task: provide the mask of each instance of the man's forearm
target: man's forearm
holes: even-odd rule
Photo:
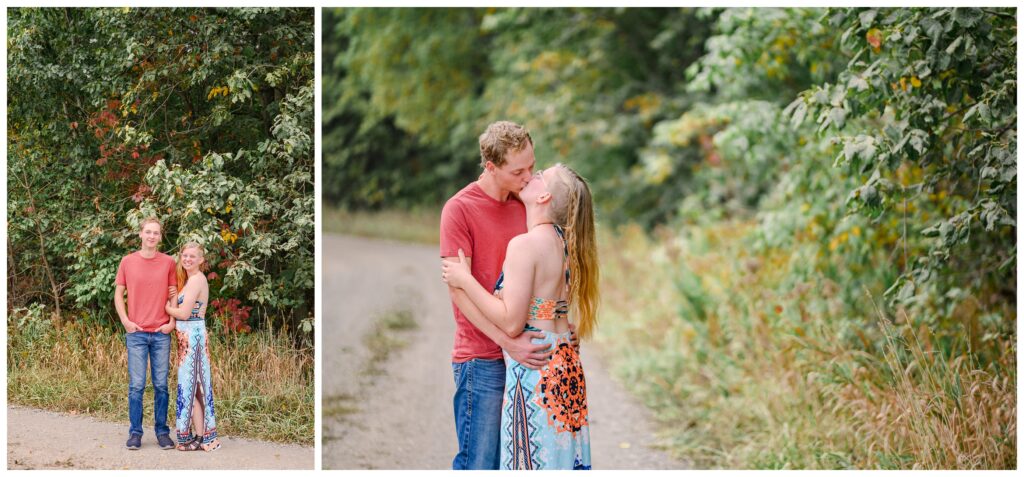
[[[125,325],[130,322],[126,311],[126,307],[124,302],[123,291],[118,291],[120,292],[115,293],[114,301],[115,309],[117,313],[122,324]]]
[[[485,317],[479,309],[469,298],[464,290],[449,287],[450,294],[456,305],[462,313],[476,328],[501,347],[504,348],[509,336]]]

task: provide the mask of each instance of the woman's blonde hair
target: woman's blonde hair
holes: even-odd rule
[[[577,334],[582,338],[591,337],[597,323],[599,268],[596,244],[595,219],[591,193],[587,182],[573,170],[562,164],[556,164],[556,180],[549,185],[549,191],[552,195],[550,210],[552,220],[564,230],[568,250],[569,282],[569,302],[577,322]]]
[[[179,251],[176,267],[176,276],[177,286],[179,293],[183,288],[188,278],[186,272],[181,264],[181,256],[186,249],[191,248],[196,248],[201,256],[205,257],[205,250],[198,242],[186,242]],[[202,272],[206,272],[208,268],[208,263],[204,260],[198,269]]]

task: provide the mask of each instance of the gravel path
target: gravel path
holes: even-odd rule
[[[127,417],[124,423],[105,422],[88,416],[77,416],[25,407],[9,405],[7,409],[7,469],[106,469],[111,470],[134,469],[313,469],[315,450],[311,447],[279,444],[239,438],[221,437],[222,447],[214,452],[183,452],[159,449],[151,429],[146,429],[140,450],[130,451],[123,447],[127,437]]]
[[[449,361],[455,325],[445,285],[440,281],[437,247],[324,234],[324,285],[323,446],[323,469],[448,469],[457,450],[451,399],[455,390]],[[595,469],[677,469],[689,467],[655,448],[654,426],[646,409],[609,377],[596,345],[583,343],[582,353],[588,388],[593,464]],[[391,352],[379,373],[366,373],[367,363],[373,354],[366,346],[366,336],[373,332],[376,318],[401,309],[409,310],[418,326],[415,330],[392,332],[394,338],[408,343]]]

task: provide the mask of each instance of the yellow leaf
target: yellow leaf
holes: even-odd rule
[[[920,88],[921,84],[922,84],[919,78],[915,76],[912,76],[910,80],[910,84],[915,88]]]

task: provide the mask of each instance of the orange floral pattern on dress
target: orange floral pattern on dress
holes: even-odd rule
[[[189,338],[187,333],[181,331],[175,330],[177,345],[177,364],[179,368],[186,358],[189,350]]]
[[[588,424],[588,413],[586,399],[586,386],[582,367],[578,353],[568,342],[560,342],[548,363],[540,372],[541,377],[537,384],[538,398],[542,408],[546,410],[549,424],[560,432],[577,432]]]
[[[541,320],[556,320],[554,319],[565,317],[567,313],[568,303],[564,300],[556,300],[533,297],[528,310],[528,319]]]

